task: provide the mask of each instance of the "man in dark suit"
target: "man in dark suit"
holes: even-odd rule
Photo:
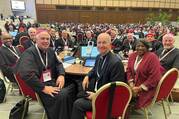
[[[10,34],[6,33],[5,32],[2,36],[2,43],[3,43],[1,48],[0,49],[0,68],[2,71],[2,72],[4,75],[5,76],[12,82],[16,82],[13,74],[15,71],[15,67],[16,63],[18,60],[20,56],[20,52],[17,47],[12,46],[12,36]]]
[[[97,41],[97,47],[100,53],[97,57],[95,64],[95,65],[93,68],[83,80],[82,85],[84,90],[86,90],[88,88],[89,91],[85,92],[88,94],[83,97],[76,100],[73,105],[73,109],[71,119],[84,119],[85,113],[87,111],[92,110],[92,106],[91,101],[95,94],[96,89],[97,90],[104,85],[110,82],[117,81],[125,81],[124,76],[124,67],[122,63],[119,58],[112,53],[111,52],[111,37],[106,33],[102,33],[98,36]]]
[[[62,37],[60,39],[56,40],[55,41],[55,50],[57,51],[58,50],[59,51],[68,50],[68,48],[73,48],[74,46],[74,42],[71,40],[69,35],[67,31],[65,30],[63,30],[62,33]]]

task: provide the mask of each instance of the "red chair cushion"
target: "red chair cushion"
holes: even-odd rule
[[[22,80],[19,74],[14,75],[16,76],[16,79],[20,87],[20,89],[21,93],[25,96],[28,96],[32,98],[32,100],[37,100],[36,97],[35,92],[31,89],[33,88],[31,88],[26,84],[24,80]]]
[[[92,112],[88,112],[90,111],[86,112],[86,118],[88,119],[92,119]]]

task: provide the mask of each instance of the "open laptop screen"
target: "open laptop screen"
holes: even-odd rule
[[[95,64],[95,59],[86,59],[84,65],[84,66],[89,67],[93,67]]]
[[[82,46],[81,49],[81,57],[84,58],[96,58],[96,57],[99,53],[97,49],[97,47],[93,47],[89,46],[91,47],[87,46]]]

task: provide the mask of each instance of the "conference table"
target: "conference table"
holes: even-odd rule
[[[65,68],[65,72],[68,74],[75,75],[82,75],[83,76],[88,74],[88,73],[92,68],[93,67],[88,67],[84,66],[80,63],[71,64],[63,63]],[[72,53],[69,51],[62,51],[57,57],[62,61],[65,55],[68,55]],[[126,72],[127,64],[127,60],[123,60],[122,62],[124,65],[125,70]],[[79,58],[78,59],[79,61]]]

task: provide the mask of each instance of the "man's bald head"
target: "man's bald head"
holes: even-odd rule
[[[97,46],[98,50],[102,56],[103,55],[104,55],[111,50],[111,38],[109,34],[105,33],[102,33],[98,36],[97,41]]]
[[[98,41],[98,39],[102,39],[106,40],[110,45],[111,41],[111,38],[109,34],[105,33],[101,33],[101,35],[100,33],[97,39]]]

